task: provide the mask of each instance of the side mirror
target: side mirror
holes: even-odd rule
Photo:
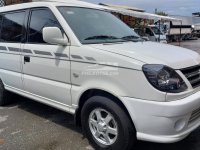
[[[63,45],[64,46],[68,45],[69,42],[67,38],[63,36],[63,35],[61,31],[58,27],[44,27],[42,32],[43,36],[43,40],[48,43],[51,44]]]

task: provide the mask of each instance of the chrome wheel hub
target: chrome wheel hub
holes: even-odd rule
[[[99,132],[105,132],[107,130],[107,126],[105,122],[99,122],[97,128]]]
[[[89,116],[89,124],[90,130],[93,136],[96,140],[102,144],[107,145],[112,145],[117,139],[118,133],[118,129],[117,124],[113,116],[107,111],[99,108],[92,111]]]

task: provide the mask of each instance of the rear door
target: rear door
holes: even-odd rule
[[[27,29],[27,42],[28,43],[24,44],[22,53],[23,57],[23,76],[24,90],[30,94],[37,96],[43,99],[46,103],[51,102],[59,104],[63,104],[69,106],[71,105],[71,100],[70,91],[71,87],[70,78],[70,73],[69,50],[69,46],[62,46],[49,44],[43,41],[42,31],[44,27],[59,27],[62,31],[62,28],[54,15],[50,9],[46,8],[35,8],[30,10],[29,21]]]
[[[10,87],[11,88],[19,89],[21,90],[23,89],[22,82],[22,76],[21,55],[21,44],[24,40],[25,39],[24,28],[24,22],[26,14],[26,13],[25,9],[20,11],[16,11],[3,13],[1,14],[2,20],[1,24],[0,45],[0,77],[3,81],[5,85]]]

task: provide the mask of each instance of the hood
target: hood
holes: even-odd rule
[[[125,43],[105,44],[95,44],[89,45],[92,47],[101,50],[107,51],[127,57],[135,59],[147,64],[161,64],[166,65],[175,69],[187,68],[192,66],[197,65],[200,63],[200,58],[198,53],[194,52],[194,51],[179,47],[166,44],[162,44],[154,42],[123,42]]]

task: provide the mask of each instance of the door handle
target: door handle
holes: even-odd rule
[[[24,65],[26,62],[30,62],[30,56],[24,56]]]

